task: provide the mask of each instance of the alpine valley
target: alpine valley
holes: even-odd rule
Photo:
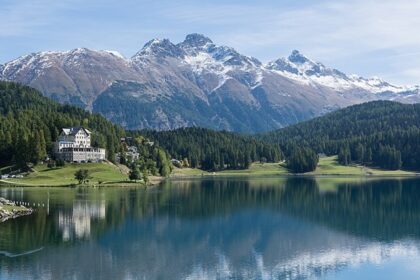
[[[396,86],[377,78],[368,79],[355,75],[349,75],[309,59],[295,49],[288,58],[281,58],[264,64],[255,58],[240,54],[232,48],[215,44],[208,38],[199,34],[189,34],[183,42],[175,44],[166,39],[155,39],[148,42],[140,51],[130,58],[126,58],[114,51],[98,51],[82,48],[64,52],[51,51],[29,54],[0,66],[0,79],[17,82],[36,88],[46,96],[62,103],[70,103],[101,114],[110,120],[128,129],[152,128],[159,130],[166,130],[190,126],[195,126],[249,133],[269,131],[312,118],[351,105],[376,100],[390,100],[406,103],[420,103],[419,86]]]

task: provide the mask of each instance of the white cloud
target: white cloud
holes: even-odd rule
[[[128,55],[150,38],[160,36],[180,40],[186,33],[197,32],[207,34],[217,43],[233,46],[243,53],[254,56],[265,61],[286,55],[293,49],[299,49],[309,56],[345,71],[369,75],[385,76],[395,82],[420,83],[420,76],[416,70],[420,64],[420,38],[417,34],[420,23],[420,0],[362,0],[278,1],[270,0],[254,1],[212,1],[208,0],[196,1],[181,0],[177,1],[123,1],[117,5],[111,0],[99,1],[65,0],[59,1],[37,0],[0,0],[0,38],[10,38],[14,36],[45,36],[44,40],[51,45],[51,49],[55,48],[49,40],[54,36],[66,44],[72,42],[81,46],[94,46],[98,48],[108,49],[114,46],[124,46],[123,52]],[[69,10],[81,11],[74,20],[80,23],[72,29],[68,28]],[[64,26],[63,31],[57,26]]]

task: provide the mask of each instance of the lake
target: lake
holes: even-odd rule
[[[167,181],[154,188],[39,188],[1,187],[0,193],[2,197],[35,205],[36,212],[31,216],[23,217],[0,224],[0,279],[382,279],[420,279],[420,179],[399,179],[321,178],[290,177],[286,178],[216,178]]]

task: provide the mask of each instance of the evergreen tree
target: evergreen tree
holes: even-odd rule
[[[292,152],[290,157],[288,157],[286,161],[287,163],[287,167],[294,173],[301,173],[310,172],[315,170],[318,163],[319,159],[318,155],[312,150],[308,148],[305,148],[295,147]]]

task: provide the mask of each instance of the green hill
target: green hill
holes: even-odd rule
[[[107,152],[107,158],[114,162],[115,152],[123,152],[126,147],[121,141],[121,137],[134,136],[132,145],[136,145],[140,156],[139,162],[135,162],[141,169],[154,175],[158,175],[164,171],[168,170],[169,163],[165,156],[166,152],[157,145],[148,145],[149,141],[137,133],[128,133],[121,127],[110,122],[100,115],[91,113],[80,108],[68,105],[62,105],[42,96],[36,89],[9,82],[0,82],[0,167],[13,165],[24,167],[29,163],[36,164],[44,159],[48,155],[52,155],[53,144],[63,127],[82,126],[88,128],[92,131],[92,146],[106,148]]]
[[[47,154],[51,154],[53,144],[62,128],[72,126],[84,126],[90,128],[94,132],[92,142],[94,146],[102,147],[107,149],[107,155],[108,159],[113,160],[114,153],[119,150],[120,138],[126,134],[122,128],[111,123],[104,118],[96,114],[92,114],[82,109],[72,106],[59,104],[42,96],[39,92],[29,87],[7,82],[0,82],[0,160],[2,164],[12,162],[19,164],[30,162],[36,162],[44,158]]]
[[[259,135],[258,138],[280,146],[286,155],[290,154],[294,147],[309,147],[318,153],[323,153],[327,155],[338,155],[339,162],[345,165],[354,163],[394,170],[402,168],[409,170],[420,170],[420,104],[410,105],[387,101],[375,101],[345,108],[318,118],[265,134]]]

